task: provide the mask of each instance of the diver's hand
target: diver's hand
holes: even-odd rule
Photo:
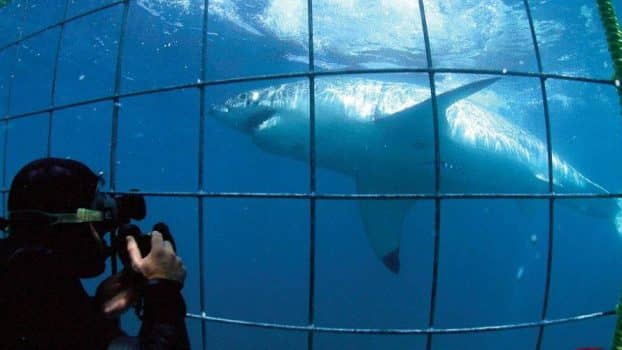
[[[96,299],[105,317],[110,319],[118,317],[130,308],[136,301],[138,297],[138,292],[134,280],[129,276],[128,271],[125,270],[117,274],[111,276],[104,280],[98,287],[96,293]]]
[[[181,260],[176,254],[170,241],[164,241],[161,233],[154,230],[151,234],[151,250],[147,256],[143,258],[138,247],[136,242],[132,236],[127,236],[127,248],[132,268],[136,272],[141,274],[147,279],[163,279],[174,280],[183,283],[186,273],[185,268]]]

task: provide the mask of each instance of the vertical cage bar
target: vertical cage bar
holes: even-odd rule
[[[50,106],[55,106],[56,91],[56,87],[58,72],[58,66],[64,31],[65,27],[65,23],[63,21],[60,25],[59,33],[54,60],[53,67],[53,76],[51,85],[50,102]],[[48,113],[47,146],[46,156],[51,157],[52,132],[53,116],[54,111],[50,110]],[[65,18],[67,13],[69,0],[65,0],[65,3],[63,13],[63,19]]]
[[[309,200],[310,209],[309,216],[310,228],[309,232],[310,236],[309,249],[309,276],[308,325],[313,327],[315,322],[315,266],[316,224],[316,199],[314,196],[316,192],[316,177],[315,118],[315,89],[313,27],[313,0],[307,0],[308,24],[309,76],[309,111],[310,115],[309,130],[309,148],[310,152],[309,156],[310,172],[309,176],[311,196]],[[312,350],[313,346],[314,332],[311,330],[307,332],[307,349]]]
[[[28,8],[29,8],[27,0],[23,2],[25,3],[25,8],[18,22],[17,42],[14,49],[15,51],[12,60],[11,68],[8,73],[10,79],[8,83],[8,87],[7,102],[6,106],[7,114],[4,118],[3,123],[4,128],[3,132],[4,136],[3,146],[2,177],[2,184],[5,189],[8,187],[8,181],[6,172],[7,168],[7,162],[8,150],[7,152],[8,140],[9,118],[11,107],[12,94],[15,69],[18,61],[22,35],[23,35],[23,27],[26,17]],[[3,192],[3,197],[2,199],[4,204],[3,209],[3,216],[6,217],[8,202],[8,194]],[[3,233],[4,237],[6,237],[7,233]]]
[[[123,52],[129,7],[129,0],[125,0],[122,4],[123,8],[123,12],[121,22],[120,34],[118,44],[118,51],[116,61],[115,76],[113,105],[112,124],[110,148],[110,191],[115,191],[116,187],[116,164],[118,137],[118,122],[120,106],[120,101],[119,97],[121,85]],[[118,271],[116,254],[111,255],[111,267],[113,275]],[[111,241],[116,240],[116,233],[111,231]]]
[[[205,288],[204,284],[205,280],[204,257],[204,231],[205,227],[204,218],[204,198],[198,196],[198,228],[199,262],[199,287],[200,291],[199,298],[201,312],[202,316],[206,314],[205,295]],[[204,159],[205,155],[205,99],[206,89],[205,85],[200,85],[200,92],[199,141],[199,154],[198,183],[198,187],[200,192],[204,191],[204,181],[205,163]],[[201,56],[200,78],[201,82],[206,81],[207,46],[208,16],[209,0],[204,0],[203,23],[202,29]],[[203,349],[207,349],[206,326],[206,322],[201,320],[201,336]]]
[[[545,285],[541,315],[541,320],[546,320],[550,296],[551,278],[553,260],[554,226],[554,204],[553,171],[552,150],[551,131],[550,118],[546,86],[546,78],[543,74],[543,67],[534,23],[530,5],[528,0],[524,0],[525,9],[529,23],[537,64],[542,94],[545,124],[548,170],[548,191],[551,195],[549,199],[549,216],[548,239],[547,261],[546,272]],[[545,325],[540,325],[536,345],[537,350],[541,349]]]
[[[8,85],[8,89],[6,105],[6,114],[3,118],[2,123],[3,128],[2,132],[4,137],[2,153],[3,157],[2,162],[2,188],[4,189],[8,188],[7,183],[8,179],[6,174],[7,164],[7,159],[8,133],[9,123],[8,119],[11,106],[11,102],[13,79],[15,66],[17,62],[19,48],[16,44],[11,62],[11,66],[8,72],[7,72],[9,80],[7,80]],[[2,216],[6,218],[7,212],[7,202],[8,200],[6,192],[3,192],[2,199],[4,204]],[[7,236],[7,232],[3,232],[3,239]]]
[[[439,269],[440,247],[440,223],[441,215],[440,182],[440,153],[439,130],[439,117],[437,100],[436,96],[435,75],[433,69],[433,65],[430,41],[425,10],[424,0],[419,0],[419,5],[422,28],[424,39],[429,80],[432,105],[432,109],[434,130],[434,134],[435,184],[435,207],[434,230],[434,251],[430,305],[430,312],[428,322],[428,327],[433,329],[435,320],[438,277]],[[426,349],[431,350],[433,337],[432,334],[427,334]]]

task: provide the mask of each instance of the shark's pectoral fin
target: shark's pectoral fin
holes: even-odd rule
[[[412,202],[407,200],[393,200],[367,199],[365,200],[359,200],[359,206],[364,227],[365,232],[373,250],[376,255],[384,264],[388,269],[397,274],[400,269],[400,261],[399,257],[401,236],[403,222]],[[363,183],[359,177],[357,184],[359,193],[382,193],[378,186],[374,186],[368,181]]]
[[[404,200],[380,200],[371,199],[367,200],[360,200],[359,205],[366,235],[376,256],[381,260],[388,269],[397,274],[400,269],[400,261],[399,257],[401,236],[403,221],[410,206],[411,202]]]

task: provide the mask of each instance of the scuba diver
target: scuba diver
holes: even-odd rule
[[[98,191],[101,178],[80,162],[66,159],[44,158],[29,163],[16,174],[10,187],[7,210],[8,218],[0,220],[1,227],[9,236],[0,242],[0,349],[189,349],[189,344],[185,321],[186,307],[181,292],[186,273],[184,265],[174,251],[174,242],[166,225],[162,223],[156,225],[150,235],[142,235],[136,226],[128,225],[131,219],[143,219],[146,211],[143,197],[139,195],[112,196]],[[106,259],[112,250],[104,243],[104,233],[119,231],[117,239],[111,240],[125,267],[120,273],[110,276],[99,285],[95,297],[89,297],[79,279],[96,276],[104,272]],[[142,306],[142,324],[138,337],[127,336],[119,326],[118,316],[133,306]]]

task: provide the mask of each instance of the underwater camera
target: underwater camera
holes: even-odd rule
[[[111,245],[113,250],[119,257],[125,268],[130,268],[131,264],[127,250],[126,236],[133,236],[142,255],[144,258],[151,250],[151,236],[142,233],[139,227],[130,223],[132,219],[135,220],[143,220],[146,215],[146,207],[144,197],[139,194],[130,194],[115,196],[107,195],[109,194],[98,193],[93,204],[94,212],[102,213],[103,219],[100,223],[103,230],[112,232],[116,230],[116,235],[112,240]],[[176,248],[174,240],[167,225],[163,223],[157,223],[152,230],[157,231],[161,233],[165,241],[170,241],[175,251]]]
[[[144,319],[144,301],[142,293],[144,285],[146,281],[142,275],[133,271],[129,254],[126,248],[127,244],[126,237],[130,236],[134,237],[142,257],[147,256],[151,250],[151,236],[143,233],[138,226],[131,224],[126,224],[119,227],[113,245],[113,249],[118,255],[124,267],[123,272],[120,279],[138,288],[139,296],[133,305],[134,311],[137,317],[142,320]],[[163,223],[158,223],[153,226],[153,231],[161,232],[163,240],[170,241],[173,248],[176,252],[176,246],[173,238],[167,225]],[[106,298],[100,294],[99,288],[95,297],[101,300]]]
[[[119,227],[115,241],[113,244],[113,248],[117,253],[122,263],[126,269],[131,270],[131,264],[128,252],[126,248],[127,244],[126,239],[127,236],[133,236],[140,251],[142,257],[148,255],[151,250],[151,236],[142,233],[138,226],[131,224],[126,224]],[[163,223],[158,223],[153,226],[153,231],[161,232],[163,240],[171,242],[173,248],[176,252],[176,245],[171,233],[167,225]]]
[[[143,220],[146,215],[146,204],[143,196],[139,194],[129,194],[114,196],[103,193],[98,193],[95,198],[91,212],[100,217],[94,219],[97,223],[102,231],[111,232],[116,231],[116,235],[112,237],[111,246],[112,250],[117,254],[125,267],[130,270],[131,265],[127,249],[127,245],[126,236],[133,236],[142,255],[144,258],[151,250],[151,236],[143,233],[138,226],[131,224],[131,220]],[[161,233],[164,241],[170,241],[175,251],[176,248],[174,240],[167,225],[160,222],[153,226],[153,231],[157,231]]]

